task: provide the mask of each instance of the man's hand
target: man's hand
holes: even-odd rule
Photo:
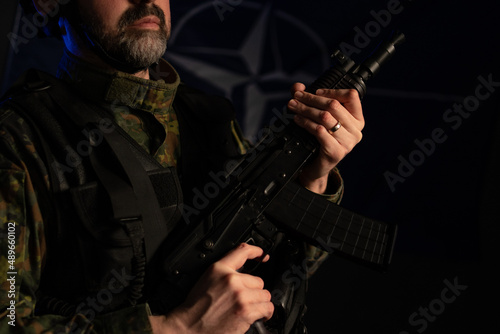
[[[241,244],[223,258],[211,266],[202,276],[192,290],[183,304],[166,317],[152,317],[151,321],[154,333],[207,333],[211,334],[222,333],[245,333],[254,322],[260,319],[270,319],[274,310],[270,292],[264,289],[264,283],[262,278],[238,272],[248,259],[258,259],[263,256],[263,249],[246,244]],[[262,261],[268,261],[268,255]]]
[[[299,178],[301,184],[316,193],[325,193],[329,173],[362,139],[362,130],[364,126],[364,120],[361,103],[358,92],[353,89],[333,89],[317,90],[316,95],[305,92],[305,86],[300,83],[295,83],[292,88],[293,99],[289,101],[288,106],[290,110],[296,113],[295,122],[316,137],[321,146],[317,158],[304,168]]]

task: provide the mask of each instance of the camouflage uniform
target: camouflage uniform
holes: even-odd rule
[[[32,130],[25,120],[12,110],[1,108],[0,116],[0,274],[2,285],[0,292],[0,332],[23,328],[26,333],[50,332],[59,333],[71,333],[76,326],[79,332],[134,333],[151,332],[148,316],[150,312],[147,303],[90,318],[80,313],[68,318],[57,315],[36,316],[35,312],[36,294],[43,272],[47,248],[44,222],[47,203],[44,199],[44,194],[51,189],[48,167],[36,150]],[[181,154],[179,126],[172,104],[180,81],[178,74],[167,62],[161,61],[158,73],[152,73],[152,80],[145,80],[124,73],[107,71],[93,66],[66,54],[61,61],[58,76],[76,89],[82,97],[106,108],[117,124],[121,127],[164,166],[175,166]],[[343,189],[342,180],[336,171],[332,174],[330,199],[336,202],[340,201]],[[307,254],[311,274],[327,255],[310,246]],[[232,122],[235,143],[243,155],[249,145],[240,135],[237,126]],[[9,254],[9,236],[9,227],[15,231],[15,247]],[[8,324],[13,320],[9,306],[15,301],[15,328]]]

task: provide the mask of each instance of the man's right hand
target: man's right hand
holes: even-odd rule
[[[166,317],[150,317],[154,333],[245,333],[254,322],[260,319],[270,320],[274,310],[270,292],[264,289],[264,282],[260,277],[238,272],[248,259],[260,259],[263,255],[263,250],[258,247],[246,244],[241,244],[210,267],[201,277],[188,296],[185,302]],[[267,261],[269,257],[267,255],[262,261]]]

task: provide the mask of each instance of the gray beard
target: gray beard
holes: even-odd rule
[[[120,21],[117,32],[106,32],[104,25],[98,18],[93,15],[85,15],[85,13],[81,13],[84,24],[83,29],[91,35],[93,41],[99,44],[107,55],[132,68],[141,69],[145,69],[158,62],[164,54],[166,50],[170,27],[170,23],[165,22],[165,17],[159,8],[153,5],[153,8],[143,7],[124,15]],[[127,29],[127,25],[148,14],[157,15],[161,19],[160,29],[156,31],[149,30]]]
[[[102,35],[102,38],[96,38],[106,52],[112,57],[121,61],[134,68],[146,68],[159,61],[159,60],[165,53],[167,45],[167,35],[160,30],[158,31],[129,31],[114,37]]]

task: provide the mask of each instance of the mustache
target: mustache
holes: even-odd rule
[[[120,19],[118,23],[118,28],[121,30],[125,29],[128,26],[136,21],[148,16],[157,16],[160,20],[160,28],[165,31],[166,27],[166,19],[163,10],[155,4],[149,5],[145,5],[143,4],[138,6],[132,7],[125,11]]]

